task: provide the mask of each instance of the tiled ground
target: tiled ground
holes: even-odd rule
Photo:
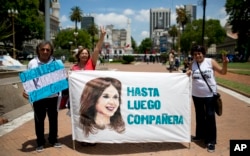
[[[1,136],[0,137],[0,156],[25,156],[29,155],[52,156],[58,155],[63,156],[93,155],[113,155],[148,156],[192,156],[196,155],[199,156],[212,155],[229,156],[229,139],[250,139],[250,102],[249,98],[243,97],[233,92],[220,88],[219,92],[221,93],[223,100],[224,108],[222,117],[217,117],[217,130],[218,138],[215,153],[208,153],[202,143],[197,142],[185,143],[140,143],[134,144],[130,143],[120,144],[105,144],[99,143],[95,146],[82,147],[79,143],[72,141],[71,128],[71,122],[70,117],[66,115],[67,110],[61,110],[59,113],[59,140],[64,146],[60,149],[48,146],[45,149],[42,153],[38,153],[35,151],[36,143],[35,141],[34,122],[32,118],[32,112],[29,112],[27,116],[26,122],[21,124],[20,126]],[[110,69],[124,71],[162,72],[166,72],[165,66],[158,64],[147,64],[141,63],[134,65],[117,65],[107,64],[103,66],[99,66],[98,69]],[[9,127],[5,125],[0,126],[0,130],[2,131],[12,127],[11,124],[15,125],[22,122],[18,120],[10,123]],[[191,127],[192,135],[194,135],[195,120],[194,119],[194,109],[192,106],[192,123]],[[46,127],[45,131],[48,132],[48,124],[46,119]]]

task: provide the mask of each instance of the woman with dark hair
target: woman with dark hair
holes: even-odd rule
[[[114,130],[119,133],[125,132],[125,124],[122,118],[120,107],[121,103],[121,90],[122,86],[120,81],[113,78],[108,77],[104,78],[97,78],[92,80],[87,83],[82,93],[80,104],[81,104],[80,111],[80,123],[87,137],[90,133],[95,134],[97,133],[98,129],[102,129],[109,128]]]
[[[58,136],[58,115],[57,106],[58,94],[55,94],[40,100],[34,102],[32,106],[34,111],[35,129],[37,140],[36,138],[37,146],[36,151],[39,152],[43,151],[45,143],[46,142],[44,137],[44,121],[46,117],[46,113],[48,115],[49,125],[49,135],[48,139],[49,143],[55,147],[62,147],[61,143],[59,143],[57,138]],[[36,50],[37,57],[33,58],[28,64],[28,69],[36,68],[37,67],[41,65],[48,64],[55,60],[53,56],[53,45],[48,41],[43,41],[37,45]],[[39,78],[35,78],[33,81],[38,90],[41,86],[41,83]],[[28,94],[24,91],[23,96],[28,99],[29,98]]]
[[[222,55],[223,66],[221,67],[214,59],[205,57],[206,53],[204,47],[198,45],[191,48],[191,54],[193,58],[193,62],[191,63],[187,72],[188,76],[192,76],[192,96],[195,108],[196,118],[196,136],[191,139],[194,141],[204,140],[207,147],[208,152],[215,152],[216,137],[217,138],[216,130],[215,107],[214,109],[213,95],[217,93],[217,86],[214,74],[215,71],[223,75],[227,73],[227,63],[229,62],[228,58],[224,55]],[[208,85],[211,87],[212,91],[210,91]]]

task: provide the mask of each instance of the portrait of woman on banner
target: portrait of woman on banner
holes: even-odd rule
[[[103,130],[108,128],[117,132],[117,133],[121,133],[125,131],[125,124],[122,118],[120,107],[121,105],[121,92],[122,86],[120,81],[114,78],[108,77],[102,78],[104,77],[100,77],[89,81],[86,84],[81,95],[80,104],[80,124],[86,136],[90,134],[96,134],[99,130]]]

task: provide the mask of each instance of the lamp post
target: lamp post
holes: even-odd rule
[[[12,30],[13,36],[12,34],[13,38],[13,58],[16,59],[16,55],[15,42],[15,28],[14,24],[15,26],[14,21],[15,17],[18,15],[18,11],[14,9],[8,9],[8,14],[10,18],[11,16],[12,20]]]
[[[78,32],[74,32],[75,40],[75,45],[77,49],[77,40]]]

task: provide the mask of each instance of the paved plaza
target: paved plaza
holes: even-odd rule
[[[219,117],[216,117],[217,127],[217,143],[215,153],[208,153],[203,143],[204,142],[176,143],[169,142],[161,143],[132,143],[112,144],[98,143],[94,146],[82,146],[80,143],[72,141],[71,119],[67,114],[68,109],[60,110],[59,113],[59,130],[58,135],[59,141],[63,144],[63,148],[55,148],[48,145],[46,146],[44,151],[40,153],[35,152],[36,144],[35,138],[36,140],[33,116],[33,112],[29,103],[22,108],[27,110],[22,116],[15,119],[6,124],[0,126],[0,156],[25,156],[29,155],[52,156],[60,155],[61,156],[95,155],[100,156],[109,155],[144,156],[204,156],[208,155],[223,156],[229,156],[230,149],[229,144],[231,139],[250,139],[250,99],[246,97],[225,88],[219,86],[219,91],[221,94],[223,101],[223,115]],[[166,66],[159,63],[137,63],[129,65],[113,64],[106,63],[108,64],[98,66],[97,70],[127,71],[142,72],[166,72],[167,74]],[[193,136],[195,132],[195,120],[193,103],[192,102],[191,134]],[[46,118],[45,133],[48,134],[48,123]],[[66,64],[67,68],[73,64]],[[174,71],[178,73],[182,71]]]

